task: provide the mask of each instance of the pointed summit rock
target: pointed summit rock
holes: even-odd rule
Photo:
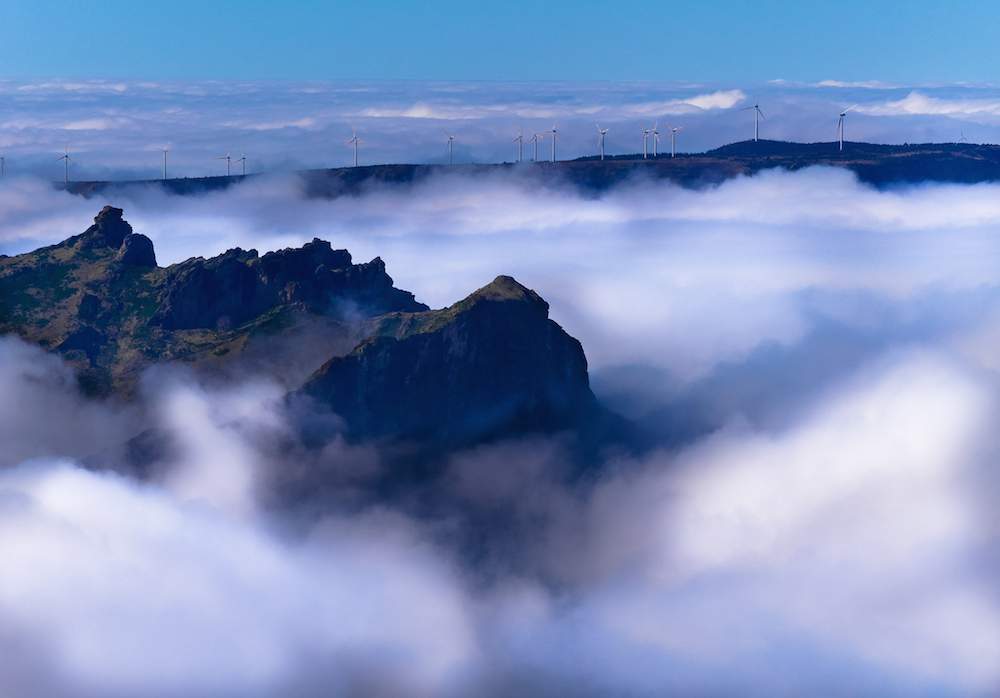
[[[509,276],[502,276],[449,308],[418,313],[392,313],[376,319],[373,336],[348,355],[328,361],[303,387],[304,393],[326,404],[346,421],[351,438],[389,437],[455,445],[538,431],[549,432],[581,425],[599,409],[589,386],[586,360],[581,344],[548,317],[548,303]]]
[[[77,245],[83,249],[97,249],[110,248],[116,250],[120,249],[126,237],[132,234],[133,230],[130,224],[123,220],[123,209],[105,206],[99,214],[94,218],[94,225],[90,226],[83,234],[71,238],[68,242],[72,245]]]

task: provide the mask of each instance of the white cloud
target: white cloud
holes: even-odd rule
[[[77,695],[215,695],[238,692],[244,695],[275,695],[315,691],[345,682],[359,682],[370,671],[369,683],[426,696],[447,693],[456,671],[475,658],[476,649],[461,598],[436,556],[389,520],[336,528],[336,537],[289,547],[254,527],[237,526],[211,509],[183,506],[157,487],[139,487],[114,476],[89,474],[66,463],[40,461],[0,472],[0,616],[6,633],[21,632],[25,638],[42,636],[51,675],[31,675],[31,661],[0,678],[5,693],[41,695],[63,691]]]
[[[604,582],[591,587],[583,612],[566,621],[566,630],[591,639],[576,646],[613,688],[637,665],[606,660],[587,650],[603,632],[615,637],[606,644],[644,652],[646,671],[657,676],[649,682],[681,692],[720,684],[749,685],[751,695],[765,695],[774,681],[804,694],[822,690],[863,695],[923,692],[929,684],[949,695],[986,695],[1000,683],[1000,672],[992,659],[1000,649],[1000,612],[989,580],[969,561],[979,550],[988,516],[968,485],[977,476],[981,444],[989,439],[996,397],[976,376],[936,354],[894,353],[856,375],[849,385],[821,399],[786,432],[760,432],[736,423],[676,456],[656,456],[641,474],[613,479],[595,493],[587,527],[599,543],[588,557],[605,562]],[[869,684],[871,671],[880,676],[881,689]],[[851,670],[861,685],[852,688]]]
[[[905,99],[862,105],[855,109],[860,113],[881,116],[922,115],[970,116],[973,115],[1000,115],[1000,99],[950,99],[933,97],[913,90]]]
[[[292,121],[264,122],[260,123],[230,122],[224,125],[236,128],[245,129],[255,131],[266,131],[287,128],[312,129],[317,125],[316,120],[310,117],[306,117],[298,120]]]
[[[878,89],[892,89],[894,85],[880,81],[875,80],[871,81],[860,81],[850,82],[831,80],[823,80],[814,85],[820,87],[851,88]]]

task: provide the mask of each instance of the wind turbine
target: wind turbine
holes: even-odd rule
[[[164,149],[155,149],[163,153],[163,179],[166,180],[167,178],[167,150],[169,149],[170,141]]]
[[[519,123],[518,133],[517,137],[510,143],[518,143],[519,150],[518,151],[518,162],[522,162],[522,145],[525,140],[522,134],[522,127]]]
[[[552,129],[545,134],[552,133],[552,151],[551,162],[555,163],[555,142],[558,138],[556,128],[557,118],[553,124]]]
[[[755,113],[755,128],[754,141],[757,142],[758,140],[758,117],[764,119],[766,122],[766,119],[759,108],[758,104],[759,100],[759,96],[755,101],[754,105],[739,110],[742,111],[754,109]]]
[[[225,157],[214,158],[217,160],[225,160],[227,163],[227,176],[230,176],[230,170],[233,163],[230,156],[233,148],[231,147],[229,151]]]
[[[658,128],[658,119],[654,124],[654,126],[651,132],[653,138],[654,160],[657,156],[657,145],[659,140],[657,126]]]
[[[682,129],[684,127],[677,127],[671,128],[669,124],[667,124],[668,129],[670,129],[670,135],[669,135],[671,146],[671,157],[674,157],[675,153],[675,135],[677,131]]]
[[[446,130],[442,128],[448,138],[447,147],[449,155],[449,164],[453,164],[453,140],[462,134],[456,134],[455,136],[451,136]]]
[[[859,105],[856,104],[840,113],[839,118],[838,128],[839,140],[839,148],[842,152],[843,148],[843,134],[844,118],[847,112]]]
[[[358,167],[358,147],[359,143],[363,143],[365,142],[356,135],[356,130],[354,124],[352,124],[352,131],[353,139],[347,143],[346,147],[350,147],[353,143],[355,152],[354,167]]]
[[[68,155],[68,140],[64,149],[64,156],[57,158],[54,162],[64,161],[65,167],[64,183],[68,183],[68,164],[73,161]]]
[[[5,156],[6,151],[9,146],[5,146],[0,154],[0,177],[3,177],[6,169]]]
[[[600,129],[599,124],[596,124],[599,131],[599,144],[601,151],[601,160],[604,161],[604,144],[605,134],[611,129]]]
[[[959,143],[963,143],[967,142],[967,140],[964,136],[964,132],[960,132],[960,136]],[[2,162],[2,155],[0,155],[0,162]]]
[[[639,126],[643,133],[642,138],[643,145],[644,149],[644,159],[648,158],[647,157],[647,153],[648,145],[647,140],[649,136],[653,131],[652,129],[647,130],[642,127],[641,123],[637,122]]]
[[[246,167],[249,162],[245,157],[245,146],[244,146],[241,154],[241,158],[233,163],[235,164],[242,163],[242,170],[243,168],[242,174],[245,175],[246,173]]]
[[[532,137],[526,140],[533,142],[534,150],[534,157],[533,161],[537,163],[537,148],[538,140],[544,135],[536,133],[532,126]]]

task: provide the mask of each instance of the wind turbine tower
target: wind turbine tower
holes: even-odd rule
[[[68,140],[64,149],[64,156],[57,158],[54,162],[64,161],[65,166],[64,183],[68,183],[68,164],[73,161],[68,155]]]
[[[522,146],[526,139],[523,138],[522,127],[519,123],[518,133],[517,137],[510,143],[518,143],[518,162],[522,162]]]
[[[225,160],[227,163],[227,176],[230,176],[231,172],[231,167],[233,163],[230,156],[233,148],[231,147],[227,155],[223,157],[215,158],[217,160]]]
[[[448,138],[447,146],[449,157],[449,164],[453,164],[453,140],[462,134],[456,134],[455,136],[451,136],[446,130],[442,128]]]
[[[659,140],[658,133],[658,119],[654,124],[651,134],[653,136],[653,140],[654,160],[657,156],[657,145]]]
[[[346,147],[351,147],[349,146],[354,145],[354,167],[358,167],[358,147],[359,143],[364,143],[364,141],[357,136],[356,131],[354,124],[352,124],[352,133],[353,137],[351,141],[348,142]]]
[[[646,160],[648,151],[648,145],[647,141],[648,137],[652,134],[653,130],[651,129],[644,129],[639,122],[639,126],[643,133],[642,138],[644,152],[643,156]]]
[[[601,129],[598,123],[597,127],[599,131],[599,144],[601,151],[601,159],[603,162],[605,155],[604,144],[605,134],[611,129]]]
[[[5,156],[6,151],[9,146],[5,146],[2,152],[0,152],[0,177],[3,177],[6,169]]]
[[[242,174],[245,175],[246,173],[246,167],[249,162],[245,157],[245,144],[241,154],[241,158],[233,163],[235,164],[242,163]]]
[[[551,133],[552,137],[552,149],[551,162],[555,163],[555,143],[558,138],[556,128],[557,118],[553,124],[551,131],[545,133]]]
[[[534,154],[533,161],[536,162],[538,161],[537,154],[537,149],[538,141],[543,135],[536,133],[532,126],[532,137],[527,140],[533,142]]]
[[[669,135],[671,146],[671,157],[674,157],[675,153],[675,135],[677,131],[682,129],[684,127],[677,127],[671,128],[669,124],[667,124],[668,129],[670,129],[670,137]]]
[[[169,148],[170,143],[168,142],[167,147],[160,149],[155,149],[163,153],[163,180],[167,180],[167,151]]]
[[[754,110],[755,112],[755,124],[754,141],[757,142],[759,130],[758,129],[758,117],[766,121],[766,119],[759,108],[759,96],[755,101],[754,105],[742,109],[739,111]]]
[[[858,105],[856,104],[840,113],[839,118],[838,128],[839,142],[839,150],[843,152],[843,132],[844,120],[846,113]]]

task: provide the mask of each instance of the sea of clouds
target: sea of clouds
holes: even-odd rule
[[[445,174],[406,187],[379,187],[330,201],[304,199],[296,175],[275,173],[214,193],[184,199],[141,188],[85,199],[60,192],[35,175],[5,178],[0,189],[0,252],[15,254],[80,233],[104,204],[120,206],[135,229],[153,239],[161,265],[238,246],[266,251],[322,238],[351,251],[358,262],[381,256],[396,284],[435,308],[451,304],[501,274],[510,274],[551,303],[551,317],[584,344],[597,397],[641,426],[643,449],[609,452],[590,481],[566,484],[571,451],[560,437],[519,439],[455,454],[438,488],[449,506],[439,518],[351,494],[384,464],[369,445],[332,442],[318,455],[301,449],[279,388],[262,375],[225,387],[206,387],[181,371],[152,371],[133,406],[86,400],[59,359],[10,337],[0,341],[0,687],[6,695],[278,696],[625,695],[994,695],[1000,685],[998,402],[1000,395],[1000,185],[922,185],[875,191],[840,169],[815,168],[795,173],[771,171],[695,191],[639,178],[596,196],[513,172],[470,178]],[[305,526],[266,504],[275,469],[323,466],[343,480],[345,495]],[[147,483],[82,467],[88,455],[112,448],[151,425],[175,437],[178,445],[162,473]],[[506,524],[478,558],[454,543],[463,510],[496,516]],[[969,88],[826,86],[799,90],[900,90],[880,101],[910,109],[913,93],[969,102]],[[972,102],[979,116],[926,124],[989,124],[991,106]],[[713,108],[733,119],[745,100]]]

